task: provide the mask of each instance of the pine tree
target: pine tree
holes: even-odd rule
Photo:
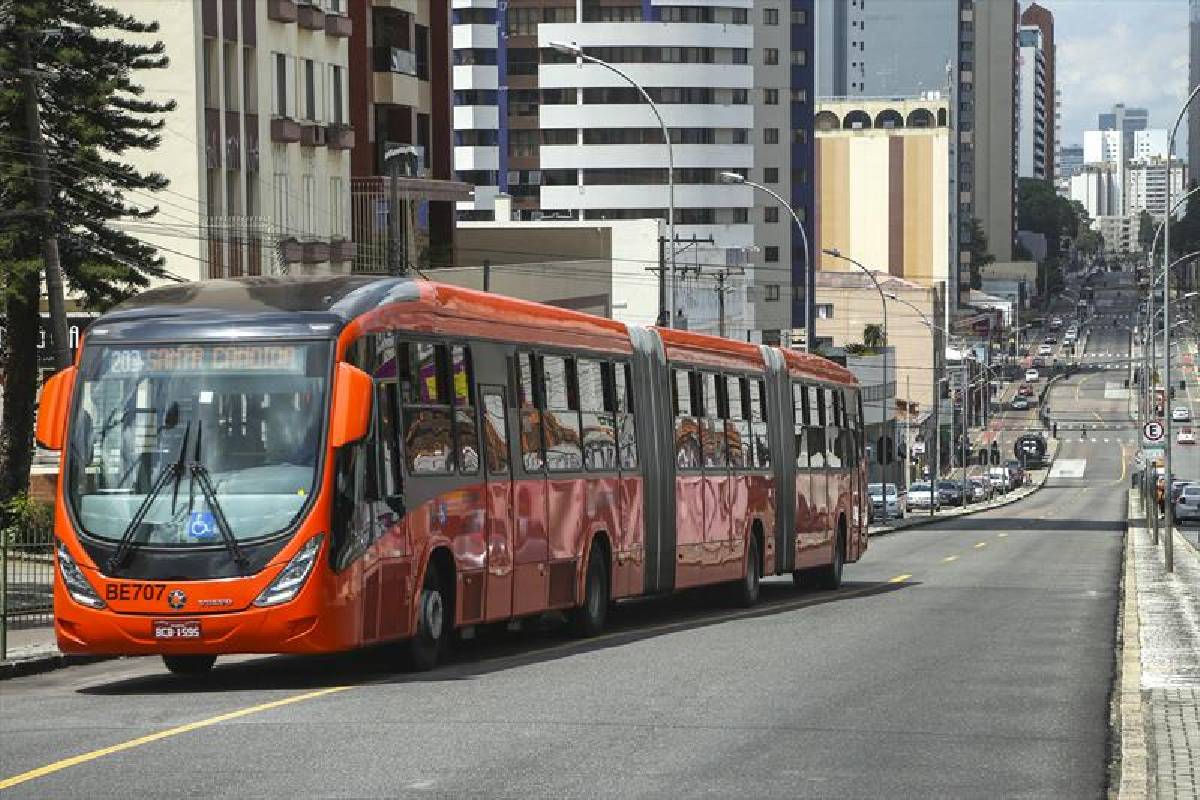
[[[130,153],[157,147],[163,114],[176,104],[143,99],[136,71],[167,67],[163,44],[143,35],[155,33],[158,24],[141,22],[93,0],[0,0],[0,210],[0,279],[6,330],[0,360],[4,391],[3,421],[0,425],[0,504],[27,490],[38,374],[39,308],[43,241],[51,231],[57,237],[68,290],[91,308],[106,308],[166,273],[155,248],[121,230],[114,221],[151,218],[158,208],[144,208],[130,192],[146,192],[166,188],[166,179],[158,174],[141,172],[125,160]],[[36,215],[32,136],[24,114],[27,70],[33,65],[44,140],[49,158],[52,197],[48,216]]]

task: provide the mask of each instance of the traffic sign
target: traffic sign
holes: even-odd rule
[[[1155,420],[1150,420],[1145,423],[1143,427],[1143,438],[1148,442],[1161,442],[1165,435],[1165,429],[1161,421]]]

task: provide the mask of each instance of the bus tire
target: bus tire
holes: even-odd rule
[[[747,547],[746,566],[744,575],[737,585],[736,602],[740,607],[753,607],[759,601],[761,573],[758,542],[757,537],[752,534],[748,540]]]
[[[607,566],[603,547],[594,541],[589,552],[587,573],[585,578],[583,602],[569,612],[569,625],[573,634],[582,637],[596,636],[604,628],[610,597],[610,591]]]
[[[173,674],[183,676],[196,676],[207,674],[214,666],[217,656],[213,655],[163,655],[162,659],[167,670]]]
[[[840,521],[838,531],[834,544],[832,560],[830,564],[819,568],[816,572],[817,582],[821,589],[836,590],[841,586],[844,561],[845,557],[846,533],[844,521]]]
[[[448,618],[449,608],[442,588],[438,569],[431,559],[426,569],[426,573],[418,601],[416,628],[414,634],[405,644],[406,665],[413,671],[427,671],[434,668],[444,653],[449,636],[450,623]]]

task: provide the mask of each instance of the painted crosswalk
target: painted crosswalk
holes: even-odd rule
[[[1049,478],[1080,478],[1084,477],[1087,463],[1086,459],[1060,459],[1056,460],[1050,471]]]

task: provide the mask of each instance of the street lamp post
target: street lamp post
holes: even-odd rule
[[[676,255],[675,216],[675,192],[673,147],[670,132],[657,106],[645,89],[626,73],[617,67],[601,59],[584,53],[582,47],[576,42],[549,41],[549,46],[561,53],[573,56],[582,61],[602,66],[620,77],[636,89],[649,105],[661,128],[667,149],[668,161],[668,237],[670,249],[669,308],[663,314],[663,306],[666,299],[666,282],[660,279],[660,304],[659,317],[656,322],[661,326],[675,327],[676,303]]]
[[[815,276],[809,253],[809,241],[804,227],[794,207],[773,190],[761,184],[751,181],[741,174],[732,172],[723,172],[718,176],[723,183],[743,184],[767,194],[788,210],[801,236],[803,247],[805,282],[805,334],[806,352],[816,353],[815,304]]]
[[[1176,134],[1185,113],[1200,91],[1200,84],[1191,90],[1179,113],[1169,133],[1166,162],[1166,194],[1163,242],[1163,264],[1168,274],[1164,278],[1163,294],[1164,330],[1170,328],[1170,221],[1172,216],[1171,189],[1171,174],[1173,153]],[[1164,475],[1165,483],[1164,522],[1165,540],[1164,544],[1165,568],[1168,573],[1173,572],[1173,509],[1170,496],[1172,467],[1171,415],[1166,413],[1164,424],[1165,447],[1164,452]],[[1164,368],[1164,385],[1170,387],[1170,348],[1164,340],[1163,364]]]
[[[943,379],[934,374],[931,381],[932,393],[932,417],[934,437],[933,450],[933,469],[930,476],[930,516],[934,516],[937,494],[937,485],[940,474],[940,422],[939,418],[940,394],[940,386]],[[921,321],[930,331],[933,344],[933,356],[935,368],[937,363],[938,343],[938,334],[940,330],[918,306],[894,293],[884,293],[883,297],[887,300],[898,302],[908,307],[918,315]],[[929,447],[927,442],[927,452]]]
[[[879,294],[881,303],[883,327],[883,393],[881,421],[885,434],[891,438],[887,427],[889,406],[888,379],[888,321],[886,296],[874,273],[859,261],[843,254],[835,248],[825,248],[822,252],[834,258],[846,261],[858,267],[871,281]],[[885,467],[884,482],[886,492],[887,476],[887,471]],[[890,405],[894,408],[894,400]]]

